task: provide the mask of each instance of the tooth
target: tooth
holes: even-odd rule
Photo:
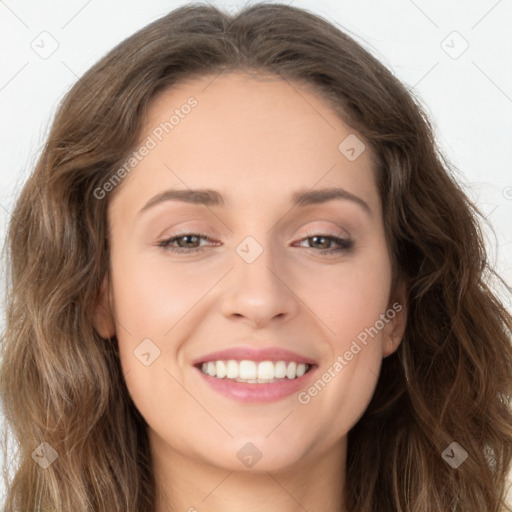
[[[286,369],[286,362],[284,361],[279,361],[275,364],[275,368],[274,370],[275,374],[274,378],[282,378],[286,377],[287,372]]]
[[[226,377],[228,378],[235,379],[239,377],[239,370],[238,363],[234,360],[229,360],[227,363],[227,370]]]
[[[310,365],[302,363],[279,361],[275,362],[271,361],[266,361],[256,362],[248,360],[239,361],[233,360],[225,361],[224,360],[204,362],[201,367],[203,373],[220,379],[225,378],[236,380],[240,382],[259,383],[265,383],[274,382],[279,379],[287,378],[291,380],[303,376],[310,369]]]
[[[254,361],[244,360],[239,363],[239,378],[247,380],[250,379],[257,379],[257,373],[256,364]]]
[[[306,370],[306,365],[301,363],[297,366],[296,375],[298,377],[300,377],[305,374]]]
[[[214,361],[211,361],[207,363],[207,373],[211,376],[215,377],[216,375],[216,365]]]
[[[258,364],[258,366],[257,375],[258,379],[270,380],[274,379],[274,364],[270,361],[263,361]]]
[[[294,379],[296,376],[296,372],[297,364],[294,362],[290,362],[287,368],[287,375],[288,379]]]
[[[219,378],[224,378],[226,375],[226,366],[224,362],[225,361],[217,361],[216,364],[216,376]]]

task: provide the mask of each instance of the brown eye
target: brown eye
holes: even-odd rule
[[[343,251],[348,252],[353,248],[353,240],[341,238],[331,235],[318,233],[320,234],[309,234],[309,236],[303,239],[302,242],[306,241],[310,243],[310,249],[320,249],[320,254],[338,253]],[[338,246],[334,248],[331,248],[333,243]]]
[[[164,251],[169,251],[177,253],[189,253],[198,252],[204,250],[204,246],[196,245],[203,239],[213,242],[213,240],[206,235],[198,233],[183,233],[161,241],[157,245],[163,248]],[[177,245],[172,245],[177,243]]]

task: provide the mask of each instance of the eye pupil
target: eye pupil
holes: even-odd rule
[[[330,242],[328,238],[328,237],[316,235],[312,237],[313,243],[316,243],[316,240],[321,239],[325,240],[323,244],[319,243],[322,247],[323,248],[329,248]]]
[[[193,240],[190,242],[190,239],[197,239],[197,236],[195,235],[185,235],[180,237],[177,239],[184,242],[185,243],[178,242],[178,245],[184,247],[188,247],[188,243],[193,243]],[[188,242],[184,240],[188,239]]]

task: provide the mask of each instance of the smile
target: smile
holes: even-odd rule
[[[246,403],[253,402],[274,402],[296,394],[309,385],[316,372],[318,365],[282,360],[278,361],[224,360],[216,360],[196,364],[195,368],[205,384],[213,391],[232,400]]]
[[[205,362],[200,365],[201,371],[205,374],[218,379],[226,379],[253,384],[262,384],[276,382],[283,380],[293,380],[301,377],[310,370],[311,365],[292,361],[259,361],[243,360],[239,361],[235,360],[218,360]]]

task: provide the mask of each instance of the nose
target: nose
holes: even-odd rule
[[[288,321],[296,315],[299,309],[299,300],[293,289],[290,273],[285,271],[282,263],[269,247],[263,247],[263,252],[253,261],[247,260],[235,253],[234,258],[234,267],[230,273],[222,299],[222,313],[229,319],[247,323],[259,328],[264,327],[275,321],[284,322]]]

